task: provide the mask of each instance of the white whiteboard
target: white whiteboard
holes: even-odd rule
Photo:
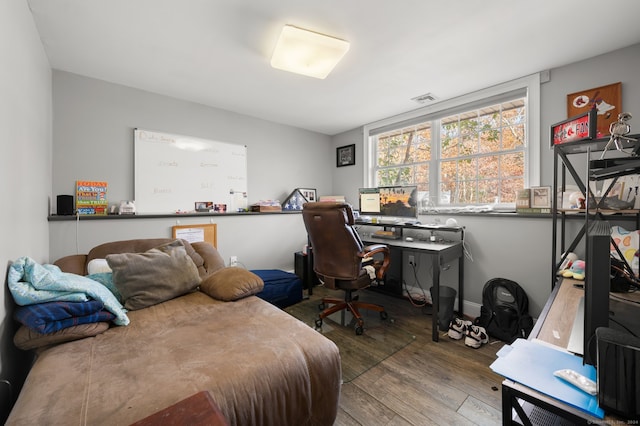
[[[194,211],[196,202],[211,202],[215,204],[226,204],[228,211],[237,211],[238,198],[246,200],[247,184],[247,150],[246,146],[146,130],[134,129],[134,195],[137,214],[159,214],[174,213],[178,211]]]

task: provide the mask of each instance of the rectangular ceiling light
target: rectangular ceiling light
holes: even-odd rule
[[[277,42],[271,61],[271,66],[275,68],[321,79],[325,78],[337,64],[349,49],[349,42],[333,37],[303,29],[290,25],[285,25]]]

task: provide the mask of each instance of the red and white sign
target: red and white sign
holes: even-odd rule
[[[595,131],[595,126],[596,116],[593,110],[588,113],[569,119],[551,126],[551,132],[552,146],[565,143],[586,140],[593,139]]]

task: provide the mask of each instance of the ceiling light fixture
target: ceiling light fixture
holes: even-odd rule
[[[308,76],[323,79],[329,74],[349,49],[350,42],[290,25],[285,25],[276,44],[271,61],[271,66],[275,68]]]

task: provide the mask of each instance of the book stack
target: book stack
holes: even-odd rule
[[[76,210],[79,215],[107,215],[108,211],[107,190],[107,182],[95,181],[76,181]]]
[[[535,187],[531,188],[527,188],[517,191],[516,196],[516,212],[524,214],[546,214],[551,213],[550,196],[550,187]]]

